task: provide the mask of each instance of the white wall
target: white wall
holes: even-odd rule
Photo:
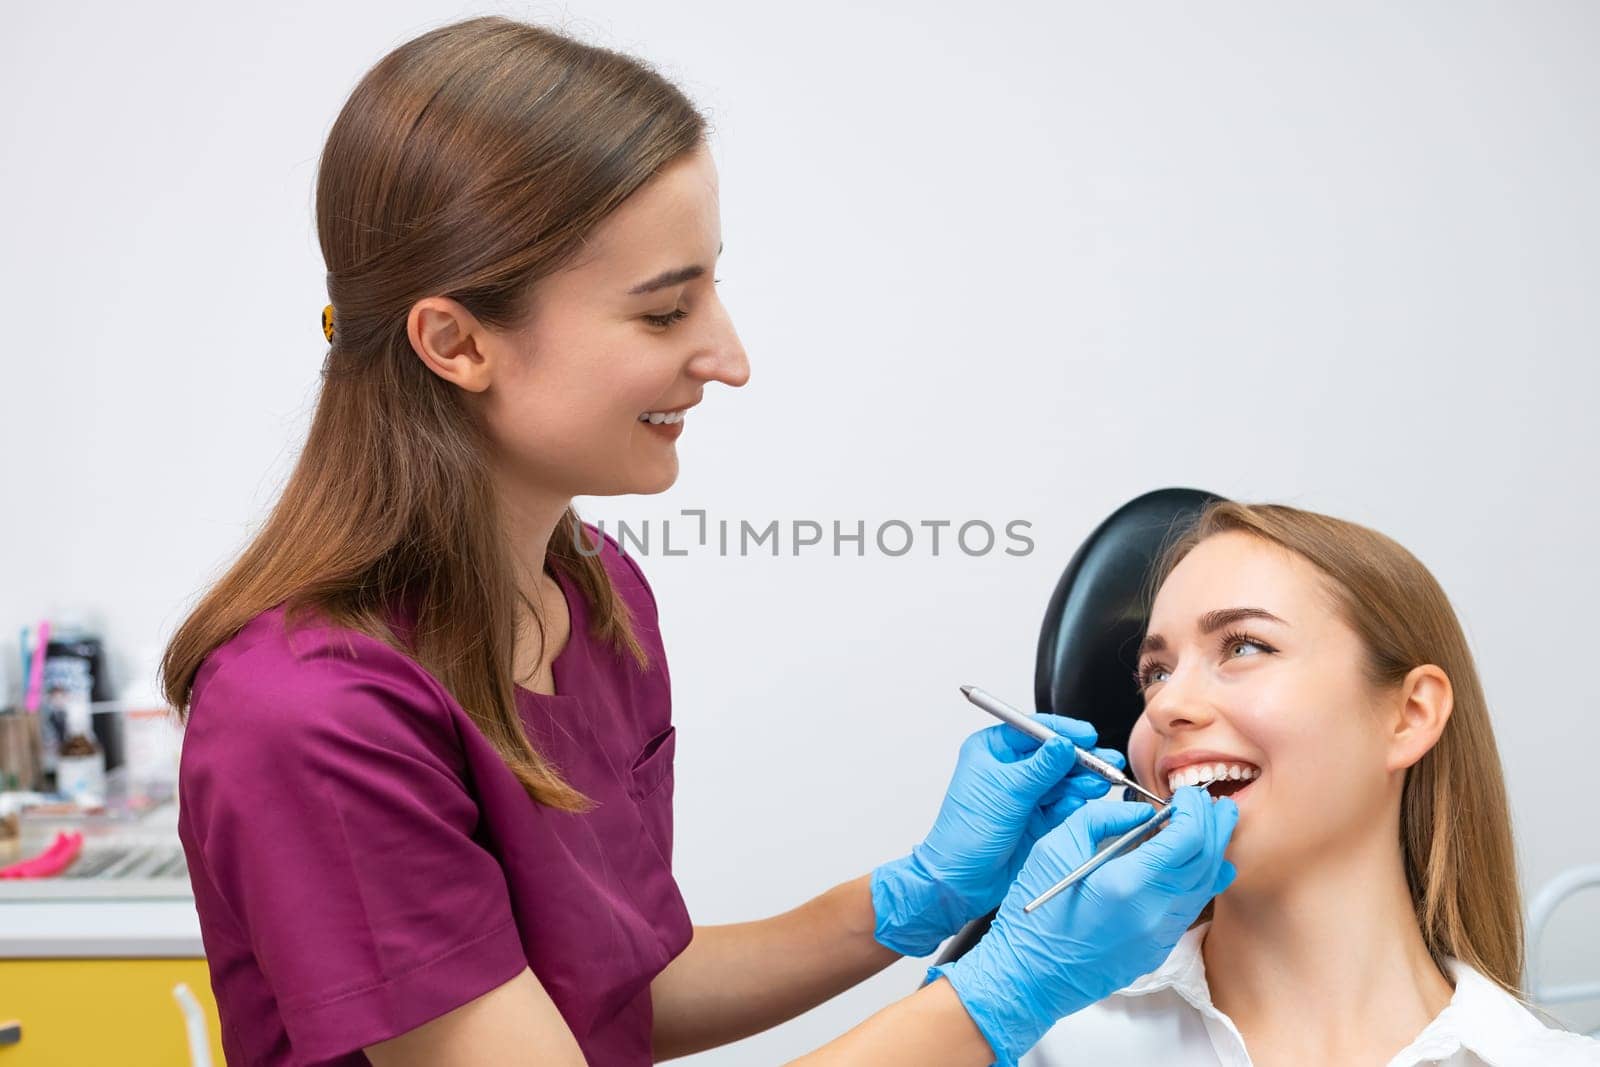
[[[537,19],[652,61],[706,107],[716,123],[726,249],[718,274],[754,367],[745,389],[710,388],[680,442],[682,479],[662,497],[579,501],[590,518],[658,519],[696,506],[729,521],[1030,520],[1033,554],[755,557],[648,556],[676,684],[678,875],[700,923],[768,916],[911,847],[931,822],[961,737],[985,723],[955,692],[966,681],[1027,702],[1038,621],[1060,568],[1092,525],[1125,499],[1160,485],[1197,485],[1241,499],[1288,501],[1373,525],[1413,548],[1450,591],[1481,660],[1510,782],[1527,887],[1600,852],[1588,807],[1600,718],[1591,674],[1596,504],[1600,124],[1600,8],[1582,2],[1468,3],[847,4],[830,0],[783,8],[725,0],[466,6],[423,2],[219,6],[215,3],[44,5],[11,15],[0,48],[5,368],[0,416],[8,473],[0,536],[0,632],[73,604],[95,609],[120,653],[160,640],[265,511],[302,438],[324,347],[317,320],[326,295],[311,215],[315,157],[345,95],[371,63],[403,39],[457,17],[492,12]],[[817,1045],[916,985],[922,965],[908,960],[805,1018],[695,1064],[773,1062]],[[1554,955],[1569,978],[1600,955],[1600,907],[1565,926]]]

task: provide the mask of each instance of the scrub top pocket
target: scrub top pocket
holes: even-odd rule
[[[676,726],[668,726],[666,730],[649,740],[636,758],[632,767],[628,793],[638,808],[647,832],[663,859],[670,864],[672,845],[672,816],[673,772],[676,741]]]
[[[669,726],[666,730],[649,740],[635,759],[632,767],[630,792],[636,800],[642,800],[655,790],[672,771],[676,737],[676,726]]]

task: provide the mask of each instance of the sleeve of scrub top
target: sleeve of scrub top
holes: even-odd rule
[[[297,1055],[312,1060],[337,1056],[414,1028],[512,979],[526,964],[499,862],[474,839],[479,810],[465,780],[458,719],[441,687],[414,663],[378,642],[357,638],[358,660],[342,648],[297,658],[291,669],[252,673],[245,658],[212,676],[205,696],[228,748],[213,743],[190,791],[208,875],[233,909],[278,1000],[280,1013]]]

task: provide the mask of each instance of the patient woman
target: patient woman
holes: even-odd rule
[[[1544,1025],[1515,999],[1523,962],[1520,907],[1505,790],[1485,700],[1466,640],[1445,594],[1425,567],[1395,541],[1362,526],[1293,508],[1222,503],[1212,506],[1162,560],[1137,672],[1145,707],[1129,741],[1130,762],[1140,781],[1161,791],[1210,780],[1213,795],[1232,795],[1241,812],[1227,855],[1238,876],[1156,970],[1105,1000],[1058,1023],[1022,1062],[1029,1067],[1108,1064],[1388,1067],[1600,1064],[1600,1043]]]

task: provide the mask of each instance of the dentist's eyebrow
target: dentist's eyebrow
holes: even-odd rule
[[[1210,634],[1232,623],[1245,619],[1262,619],[1288,626],[1287,622],[1264,609],[1249,607],[1235,607],[1211,611],[1200,617],[1199,626],[1202,633]],[[1138,651],[1139,656],[1166,650],[1168,644],[1160,634],[1149,634],[1142,641]]]
[[[649,293],[701,277],[707,269],[699,264],[667,271],[628,290],[627,295],[640,295]],[[720,256],[724,247],[719,244],[718,255]]]

